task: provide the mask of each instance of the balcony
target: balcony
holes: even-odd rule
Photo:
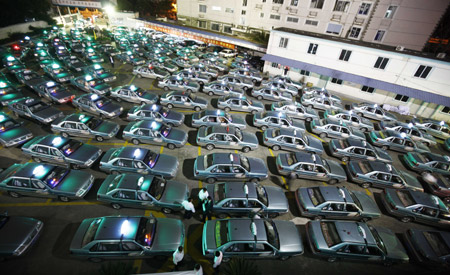
[[[365,19],[361,18],[355,18],[354,23],[354,25],[363,25],[365,21]]]
[[[307,17],[312,18],[317,17],[317,15],[318,13],[314,11],[310,11],[308,15],[307,16]]]
[[[333,14],[331,19],[329,20],[333,21],[340,22],[342,16],[338,14]]]

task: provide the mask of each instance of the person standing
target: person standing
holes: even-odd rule
[[[203,204],[207,199],[209,195],[209,194],[206,188],[202,188],[199,192],[198,196],[199,198],[200,203]]]
[[[209,221],[210,219],[211,221],[211,214],[213,206],[212,198],[209,195],[208,197],[204,203],[202,204],[203,216],[203,223],[205,223],[207,217]]]
[[[182,261],[184,257],[184,253],[183,248],[182,246],[179,246],[177,250],[173,253],[173,262],[175,267],[174,268],[175,271],[178,271],[179,266],[182,264]]]
[[[186,201],[185,199],[182,203],[182,207],[183,206],[185,210],[184,217],[185,219],[189,219],[192,218],[193,214],[194,212],[195,214],[195,209],[193,204],[192,202],[192,198],[190,198]]]
[[[109,58],[112,68],[114,68],[114,57],[111,55],[109,55]]]
[[[284,76],[286,76],[289,70],[289,67],[285,66],[284,69]]]
[[[196,275],[203,275],[203,270],[201,265],[197,263],[194,268],[195,274]]]
[[[216,251],[215,254],[213,267],[215,272],[215,274],[219,274],[219,267],[222,261],[223,257],[223,253],[220,251]]]

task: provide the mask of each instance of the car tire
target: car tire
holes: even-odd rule
[[[173,105],[171,104],[169,104],[166,106],[170,109],[174,108],[173,107]]]
[[[69,134],[65,132],[61,132],[60,135],[64,138],[69,138]]]
[[[88,258],[89,261],[95,263],[99,263],[103,261],[103,259],[95,257],[91,257],[93,258]]]
[[[261,125],[261,130],[265,131],[265,129],[266,131],[268,127],[264,125],[262,127]]]
[[[322,139],[327,137],[327,134],[325,133],[320,133],[319,137],[322,138]]]
[[[223,109],[227,112],[230,112],[231,110],[231,108],[227,107],[226,107]]]
[[[200,85],[204,85],[204,82],[203,81],[199,81],[198,84]]]
[[[327,183],[330,185],[333,185],[338,183],[338,180],[336,179],[330,179],[330,181],[329,179]]]
[[[137,74],[138,79],[139,78],[142,78],[142,75],[141,74]]]
[[[209,96],[213,96],[215,94],[211,91],[209,92],[208,93]]]
[[[360,186],[361,187],[365,189],[369,188],[370,186],[371,188],[371,183],[365,182],[363,183],[361,183]]]
[[[259,178],[252,178],[251,177],[250,182],[254,183],[258,183],[259,182]]]
[[[165,86],[164,89],[165,91],[169,91],[169,87],[167,86]]]
[[[282,261],[285,261],[289,259],[291,257],[289,256],[281,256],[278,258]]]
[[[114,209],[118,210],[122,208],[122,205],[117,203],[111,203],[111,207]]]
[[[309,104],[311,105],[307,105],[306,107],[312,109],[313,107],[313,105]]]
[[[216,182],[218,180],[216,178],[212,177],[208,178],[206,180],[207,183],[211,184]]]
[[[139,145],[140,143],[141,142],[137,139],[133,139],[131,140],[134,145]]]
[[[261,96],[257,96],[258,101],[259,100],[262,100],[264,98]]]
[[[197,106],[193,109],[198,112],[199,111],[201,111],[201,108],[198,106]]]
[[[161,211],[165,214],[170,214],[174,211],[172,209],[168,208],[162,208]]]
[[[278,145],[273,145],[272,148],[273,151],[277,151],[280,150],[280,146]]]
[[[249,89],[248,88],[247,86],[244,86],[243,89],[245,92]]]
[[[308,122],[311,122],[313,120],[311,119],[313,118],[309,117],[305,119],[307,123]]]
[[[450,197],[445,197],[443,198],[444,202],[449,203],[450,203]]]
[[[33,161],[39,163],[43,161],[39,158],[37,157],[36,157],[32,156],[34,157],[31,157]]]
[[[242,148],[242,152],[247,153],[251,151],[251,148],[247,146]]]
[[[345,162],[349,161],[349,157],[347,156],[345,156],[340,159],[344,162]]]
[[[273,212],[275,213],[269,213],[268,216],[269,218],[273,219],[279,216],[279,213]]]
[[[59,196],[58,199],[63,202],[69,202],[70,200],[68,197],[64,196]]]
[[[139,105],[145,105],[147,103],[143,101],[139,103],[141,104]]]
[[[381,148],[384,150],[388,150],[389,148],[389,146],[385,145],[384,144]]]
[[[330,257],[326,260],[331,263],[336,262],[337,258],[335,257]]]
[[[176,147],[174,144],[170,143],[168,145],[167,143],[167,148],[171,150],[175,149]]]
[[[408,223],[414,221],[414,220],[413,218],[409,216],[404,216],[406,217],[402,217],[401,216],[400,221],[404,223]]]
[[[363,222],[367,222],[371,220],[370,218],[361,218],[360,221]]]
[[[212,144],[207,144],[205,147],[206,149],[210,151],[214,149],[216,147]]]
[[[100,142],[104,141],[104,138],[100,136],[96,136],[95,139]]]
[[[19,193],[11,191],[8,191],[8,193],[11,197],[16,198],[22,197],[21,196]]]

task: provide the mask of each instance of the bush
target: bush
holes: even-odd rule
[[[251,261],[247,261],[242,257],[233,257],[228,264],[224,265],[221,269],[220,273],[223,275],[249,275],[247,274],[255,275],[259,275],[263,274],[259,271],[258,266]]]

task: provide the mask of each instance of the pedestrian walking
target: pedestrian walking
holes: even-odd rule
[[[174,268],[175,271],[178,271],[179,266],[182,264],[182,261],[184,257],[184,253],[183,248],[182,246],[179,246],[177,250],[173,253],[173,262],[175,267]]]
[[[289,70],[289,67],[285,66],[284,69],[284,76],[286,76]]]
[[[109,55],[109,58],[112,68],[114,68],[114,57],[111,55]]]
[[[195,274],[196,275],[203,275],[203,270],[201,265],[197,263],[194,268]]]
[[[190,198],[186,201],[185,199],[182,203],[182,207],[183,206],[185,210],[184,217],[185,219],[189,219],[192,218],[193,214],[194,212],[195,214],[195,209],[193,204],[192,202],[192,198]]]
[[[223,253],[220,251],[216,251],[215,253],[214,262],[213,266],[215,274],[219,274],[219,267],[222,261],[223,257]]]
[[[208,197],[204,203],[202,204],[203,216],[203,223],[205,223],[207,217],[209,221],[210,220],[212,219],[211,214],[213,206],[212,198],[209,195]]]

